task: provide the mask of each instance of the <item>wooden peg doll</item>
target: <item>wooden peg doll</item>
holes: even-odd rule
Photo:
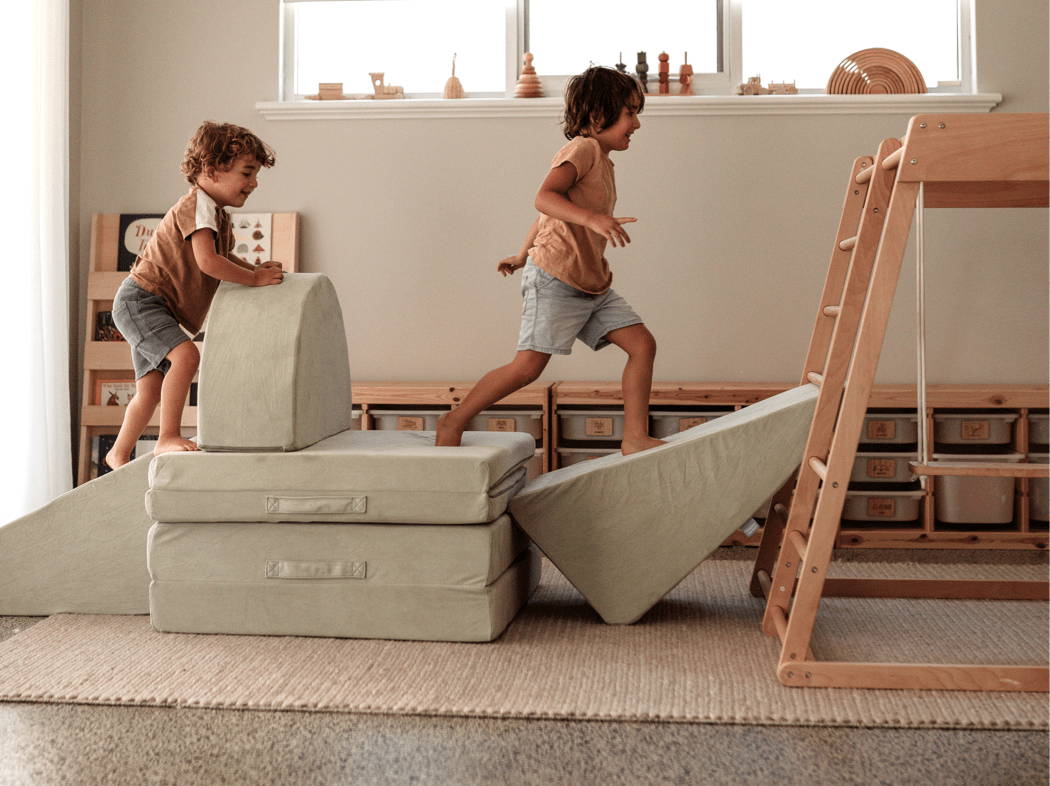
[[[658,86],[659,94],[669,94],[669,56],[666,52],[662,52],[658,57],[659,63],[658,70],[659,88]]]
[[[688,52],[684,52],[683,64],[680,68],[679,75],[679,95],[692,95],[693,68],[688,62]]]
[[[643,93],[648,93],[647,80],[647,75],[649,68],[648,64],[646,61],[646,52],[642,51],[637,53],[637,58],[636,73],[641,84]]]

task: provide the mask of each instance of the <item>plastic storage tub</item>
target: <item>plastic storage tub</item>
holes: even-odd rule
[[[908,466],[909,462],[917,460],[917,454],[905,452],[867,452],[857,451],[850,480],[851,483],[906,483],[914,481],[915,477]]]
[[[591,449],[585,448],[560,448],[557,450],[558,458],[558,467],[564,467],[588,460],[593,459],[620,452],[615,448],[604,449],[600,448]]]
[[[622,411],[608,410],[567,410],[563,409],[558,412],[559,424],[559,435],[561,439],[577,441],[621,441],[623,437],[623,424],[624,416]]]
[[[1050,521],[1050,479],[1040,478],[1029,480],[1030,518],[1035,521],[1046,522]],[[1050,464],[1050,454],[1043,453],[1041,454],[1030,454],[1028,459],[1031,463]]]
[[[1032,445],[1050,445],[1050,415],[1043,413],[1029,414],[1029,443]]]
[[[920,519],[921,501],[926,493],[921,490],[910,490],[906,491],[847,491],[842,518],[854,521],[899,522],[912,522]]]
[[[358,408],[354,408],[352,409],[350,430],[361,430],[362,426],[362,410]]]
[[[488,431],[521,432],[527,433],[539,440],[543,435],[543,427],[542,422],[543,414],[542,410],[531,410],[509,411],[491,410],[481,412],[469,421],[466,431]]]
[[[934,440],[936,444],[951,445],[1008,445],[1012,443],[1013,425],[1020,416],[1016,413],[935,413],[934,418]]]
[[[436,429],[437,421],[447,410],[369,410],[372,418],[372,428],[379,430],[432,431]]]
[[[859,442],[874,444],[915,444],[918,440],[918,415],[914,412],[877,412],[869,411],[865,417]]]
[[[1007,524],[1013,522],[1014,512],[1015,478],[935,476],[936,520],[945,523],[972,524]],[[1017,463],[1024,457],[1021,453],[999,454],[966,454],[934,453],[931,458],[935,461],[962,462],[967,461]]]
[[[650,435],[656,438],[660,438],[684,431],[707,422],[715,418],[728,414],[734,410],[694,411],[670,411],[650,410],[651,428]]]

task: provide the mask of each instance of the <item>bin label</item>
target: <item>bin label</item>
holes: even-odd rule
[[[516,422],[514,418],[487,418],[487,430],[491,431],[506,432],[511,432],[516,431]]]
[[[895,477],[896,473],[896,461],[892,459],[878,458],[880,459],[869,459],[867,462],[867,475],[870,478],[883,479],[889,479]]]
[[[585,435],[592,437],[611,437],[613,433],[613,419],[610,417],[589,417],[585,419]]]
[[[964,420],[960,422],[960,435],[963,440],[988,440],[990,436],[990,421],[986,420]]]
[[[700,416],[694,417],[685,417],[679,418],[678,424],[679,428],[679,432],[684,431],[707,422],[711,418]]]
[[[872,440],[891,440],[896,438],[896,421],[892,420],[868,420],[866,426],[866,431],[867,439]]]
[[[895,516],[896,512],[896,500],[891,497],[869,497],[867,501],[867,511],[868,515],[874,518],[891,518]]]
[[[397,421],[397,430],[401,430],[420,431],[425,430],[425,418],[412,416],[398,416]]]

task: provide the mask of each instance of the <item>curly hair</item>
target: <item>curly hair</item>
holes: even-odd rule
[[[582,73],[571,78],[566,87],[563,131],[567,140],[585,134],[593,129],[604,130],[614,124],[619,118],[623,107],[637,103],[637,113],[644,108],[645,96],[639,82],[632,76],[612,68],[601,66],[592,66]]]
[[[248,155],[254,157],[261,167],[272,167],[276,161],[274,151],[257,136],[246,128],[233,124],[205,121],[196,131],[188,143],[180,169],[190,183],[195,185],[200,174],[229,168],[239,156]]]

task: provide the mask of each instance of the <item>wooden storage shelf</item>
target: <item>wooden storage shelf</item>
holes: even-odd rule
[[[92,442],[102,434],[116,434],[122,422],[125,406],[106,406],[95,400],[95,382],[99,379],[125,380],[132,381],[134,376],[128,343],[120,340],[106,341],[95,340],[95,331],[99,312],[110,311],[116,291],[127,276],[129,271],[117,269],[121,242],[121,214],[95,214],[92,220],[90,255],[84,323],[85,327],[77,471],[78,485],[93,478]],[[271,213],[271,257],[284,263],[286,271],[293,272],[298,269],[298,241],[299,213]],[[183,411],[181,425],[188,436],[196,432],[197,407],[186,406]],[[155,433],[159,423],[159,410],[149,422],[146,433]],[[199,350],[203,343],[197,342]]]

